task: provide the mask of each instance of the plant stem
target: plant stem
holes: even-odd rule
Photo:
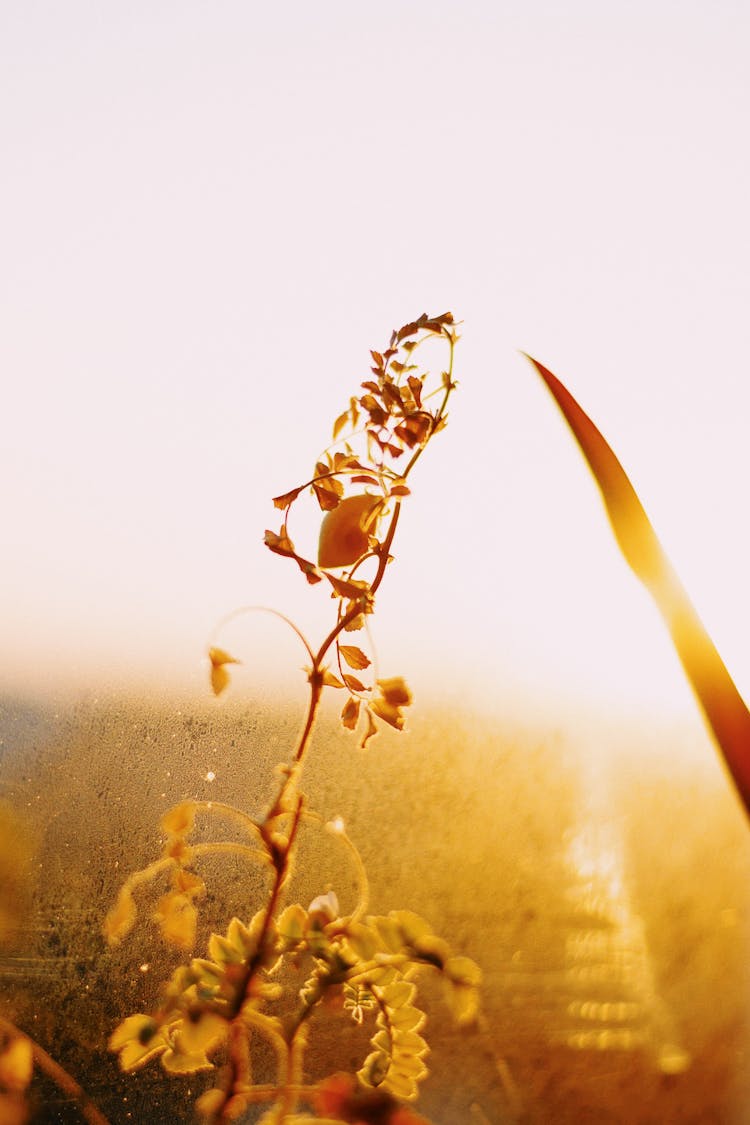
[[[84,1118],[91,1125],[109,1125],[108,1119],[100,1112],[88,1095],[69,1073],[45,1051],[36,1041],[16,1027],[12,1022],[0,1017],[0,1031],[11,1037],[26,1040],[30,1045],[34,1063],[44,1074],[54,1082],[61,1091],[77,1103]]]

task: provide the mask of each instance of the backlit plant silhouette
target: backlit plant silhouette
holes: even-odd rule
[[[371,375],[333,425],[333,445],[319,457],[310,480],[273,500],[283,514],[280,529],[264,534],[267,548],[297,565],[309,584],[327,583],[335,605],[334,623],[316,649],[283,614],[307,651],[307,712],[296,746],[280,768],[278,790],[262,820],[228,804],[187,800],[170,809],[160,821],[167,840],[161,857],[128,878],[104,924],[111,945],[123,940],[142,913],[151,914],[163,940],[190,955],[195,946],[199,902],[206,889],[201,870],[202,856],[224,852],[242,855],[267,871],[267,891],[252,917],[230,919],[224,933],[210,936],[205,957],[193,957],[175,971],[156,1011],[128,1016],[113,1033],[109,1044],[126,1072],[157,1058],[166,1072],[179,1075],[214,1069],[216,1083],[197,1100],[198,1114],[211,1123],[238,1119],[253,1105],[263,1105],[263,1125],[326,1120],[414,1125],[424,1121],[405,1104],[415,1100],[427,1071],[423,1012],[417,1004],[419,975],[428,971],[442,976],[449,1006],[459,1023],[473,1020],[477,1011],[480,971],[469,958],[454,955],[423,919],[405,909],[381,917],[367,914],[367,880],[361,861],[338,816],[327,827],[349,847],[359,887],[359,899],[351,913],[342,914],[334,892],[320,893],[308,906],[284,901],[300,832],[322,821],[308,806],[300,784],[324,690],[342,694],[341,722],[365,746],[383,724],[400,731],[412,696],[403,678],[375,676],[372,658],[355,640],[364,627],[386,573],[404,499],[409,495],[411,473],[433,437],[445,427],[447,405],[454,389],[453,364],[457,336],[452,315],[423,316],[393,333],[386,351],[372,353]],[[334,1073],[310,1083],[304,1069],[312,1014],[326,1006],[353,1029],[365,1026],[371,1031],[369,1049],[355,1075]],[[298,552],[290,535],[290,515],[296,502],[312,497],[322,511],[317,561]],[[441,340],[449,352],[445,370],[433,375],[420,368],[414,352],[428,338]],[[195,821],[210,819],[239,828],[246,841],[194,841]],[[217,696],[227,687],[234,657],[216,645],[209,650],[211,685]],[[271,1082],[254,1080],[255,1054],[271,1046],[276,1074]],[[162,886],[155,906],[144,908],[140,887],[147,883]]]

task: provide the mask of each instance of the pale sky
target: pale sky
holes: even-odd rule
[[[269,498],[305,480],[338,415],[367,373],[369,348],[385,346],[391,329],[421,313],[451,310],[463,323],[450,423],[420,464],[373,626],[384,673],[401,673],[421,691],[471,700],[592,700],[611,708],[688,712],[693,705],[656,612],[618,555],[595,487],[555,408],[518,348],[536,356],[562,378],[611,441],[745,697],[750,694],[749,366],[750,159],[748,149],[750,9],[742,0],[467,3],[93,3],[26,2],[0,5],[0,372],[2,378],[0,692],[161,683],[205,690],[201,654],[214,622],[237,605],[262,602],[289,613],[317,640],[333,604],[260,544],[264,529],[279,523]],[[275,642],[267,625],[231,639],[268,671]]]

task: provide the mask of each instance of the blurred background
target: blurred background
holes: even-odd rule
[[[746,508],[748,178],[750,170],[744,131],[749,82],[745,58],[750,16],[738,3],[531,3],[306,4],[55,4],[33,1],[0,12],[0,137],[3,149],[0,368],[3,377],[0,637],[4,685],[34,693],[114,682],[202,685],[204,638],[224,612],[248,601],[279,605],[313,632],[330,607],[259,544],[265,527],[276,525],[269,498],[305,479],[337,416],[368,372],[370,347],[384,347],[391,330],[422,312],[452,311],[463,324],[450,429],[421,468],[398,547],[399,568],[382,594],[377,635],[423,689],[472,691],[477,701],[598,697],[628,713],[637,705],[681,711],[691,705],[654,612],[621,563],[579,454],[518,348],[535,355],[566,381],[618,452],[740,686],[750,687],[746,577],[750,566]]]

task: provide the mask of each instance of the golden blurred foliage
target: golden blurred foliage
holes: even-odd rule
[[[6,801],[0,801],[0,948],[12,945],[18,938],[30,906],[33,874],[33,861],[36,850],[36,841],[32,832],[15,809]]]

